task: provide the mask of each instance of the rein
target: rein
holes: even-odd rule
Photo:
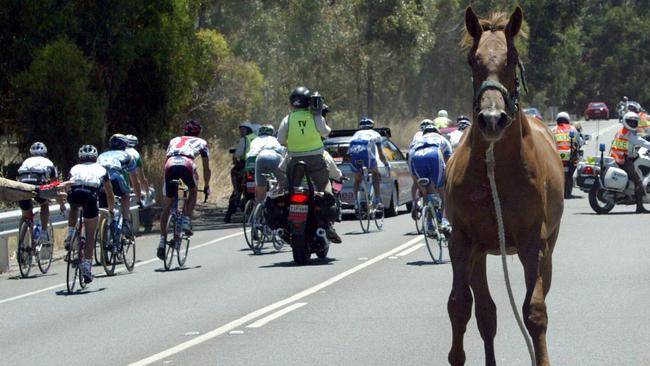
[[[525,77],[525,69],[522,62],[518,61],[519,76],[515,72],[515,91],[511,94],[505,86],[496,80],[485,80],[476,92],[474,97],[473,106],[476,113],[480,112],[480,100],[484,92],[491,90],[495,90],[501,93],[506,103],[510,117],[514,118],[515,113],[519,111],[519,105],[520,85],[523,86],[524,92],[528,93],[527,83]]]

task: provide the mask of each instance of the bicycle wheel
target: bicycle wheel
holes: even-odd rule
[[[266,240],[267,239],[265,229],[266,224],[264,216],[264,208],[262,204],[257,204],[252,216],[251,223],[251,233],[253,241],[253,250],[254,254],[260,254]]]
[[[94,260],[96,265],[102,265],[101,256],[102,252],[103,254],[102,248],[103,238],[96,238],[94,252]],[[100,213],[98,217],[98,223],[97,228],[99,234],[103,236],[103,228],[106,222],[102,213]]]
[[[280,236],[275,233],[273,233],[272,236],[272,242],[273,246],[276,251],[280,251],[286,243],[285,242]]]
[[[33,258],[32,243],[32,230],[26,221],[21,224],[19,232],[19,238],[17,248],[17,260],[19,267],[20,273],[22,278],[28,277],[31,270],[31,266]]]
[[[431,206],[428,204],[423,207],[421,220],[426,247],[435,265],[442,259],[442,248],[438,238],[440,235],[438,229],[438,224]]]
[[[66,277],[67,282],[66,283],[68,294],[73,293],[76,283],[77,277],[81,277],[80,274],[80,268],[81,264],[79,261],[79,257],[80,237],[78,232],[75,232],[74,236],[70,242],[66,257],[67,266]]]
[[[370,221],[369,207],[368,203],[369,203],[368,193],[364,186],[358,191],[356,193],[356,204],[357,208],[356,212],[363,232],[365,233],[369,233]]]
[[[37,247],[36,256],[39,269],[42,274],[46,274],[49,270],[52,260],[54,236],[52,225],[48,225],[47,231],[50,241],[41,241]]]
[[[100,237],[101,241],[100,250],[100,261],[102,265],[107,276],[113,276],[115,271],[116,263],[116,258],[117,254],[115,250],[113,224],[106,221],[102,228],[102,234]]]
[[[121,252],[125,267],[129,272],[133,271],[136,260],[136,248],[135,239],[123,238]]]
[[[254,241],[252,237],[251,224],[251,220],[253,212],[256,206],[254,200],[249,200],[246,204],[244,208],[243,227],[245,239],[250,249],[254,251]]]
[[[168,218],[167,227],[166,244],[167,242],[165,260],[163,261],[165,270],[170,270],[171,266],[176,245],[177,221],[176,214],[171,214]],[[169,234],[171,231],[171,238],[169,238]]]
[[[385,209],[383,206],[381,209],[377,208],[373,208],[373,217],[377,228],[380,232],[383,229],[385,213]]]
[[[419,197],[418,202],[418,207],[421,209],[418,209],[415,215],[415,217],[411,216],[413,217],[415,223],[416,229],[418,235],[423,233],[422,222],[421,218],[422,214],[423,201],[422,197]]]
[[[178,264],[181,268],[185,263],[188,255],[189,249],[190,238],[185,236],[186,235],[182,235],[178,240],[179,244],[177,250],[176,248],[177,254],[177,260]]]

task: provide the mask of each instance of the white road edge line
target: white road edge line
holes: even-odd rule
[[[210,340],[220,335],[232,330],[261,316],[296,301],[315,293],[365,268],[380,261],[385,258],[403,250],[421,240],[421,237],[417,237],[391,250],[362,263],[327,280],[323,282],[287,298],[252,312],[240,318],[199,336],[139,361],[130,364],[130,366],[141,366],[148,365]]]
[[[421,248],[425,245],[425,243],[421,243],[416,245],[396,255],[399,257],[402,257],[407,255]]]
[[[66,283],[62,283],[57,285],[52,286],[9,298],[0,300],[0,304],[9,302],[34,295],[54,289],[66,286]],[[189,252],[190,251],[214,244],[221,241],[229,239],[236,236],[243,235],[243,232],[238,232],[200,244],[196,246],[189,248]],[[151,259],[135,263],[135,267],[138,267],[155,262],[160,260],[156,257]],[[115,273],[121,273],[126,271],[126,268],[123,267],[119,270]]]
[[[261,327],[265,325],[271,321],[276,319],[307,304],[308,303],[295,303],[287,307],[272,314],[260,319],[253,323],[247,326],[247,328],[257,328]]]

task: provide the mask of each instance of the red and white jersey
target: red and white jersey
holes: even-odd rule
[[[169,144],[166,152],[167,157],[174,156],[185,156],[194,159],[200,154],[203,157],[208,157],[209,152],[208,149],[207,142],[200,138],[192,136],[180,136],[172,139]]]

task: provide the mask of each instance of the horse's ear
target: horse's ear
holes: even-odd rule
[[[482,28],[480,24],[479,20],[477,16],[474,12],[471,6],[468,6],[465,13],[465,25],[468,32],[474,39],[479,39],[482,33]]]
[[[521,7],[517,6],[515,10],[510,17],[506,29],[505,33],[508,38],[514,38],[520,31],[523,19],[523,13]]]

